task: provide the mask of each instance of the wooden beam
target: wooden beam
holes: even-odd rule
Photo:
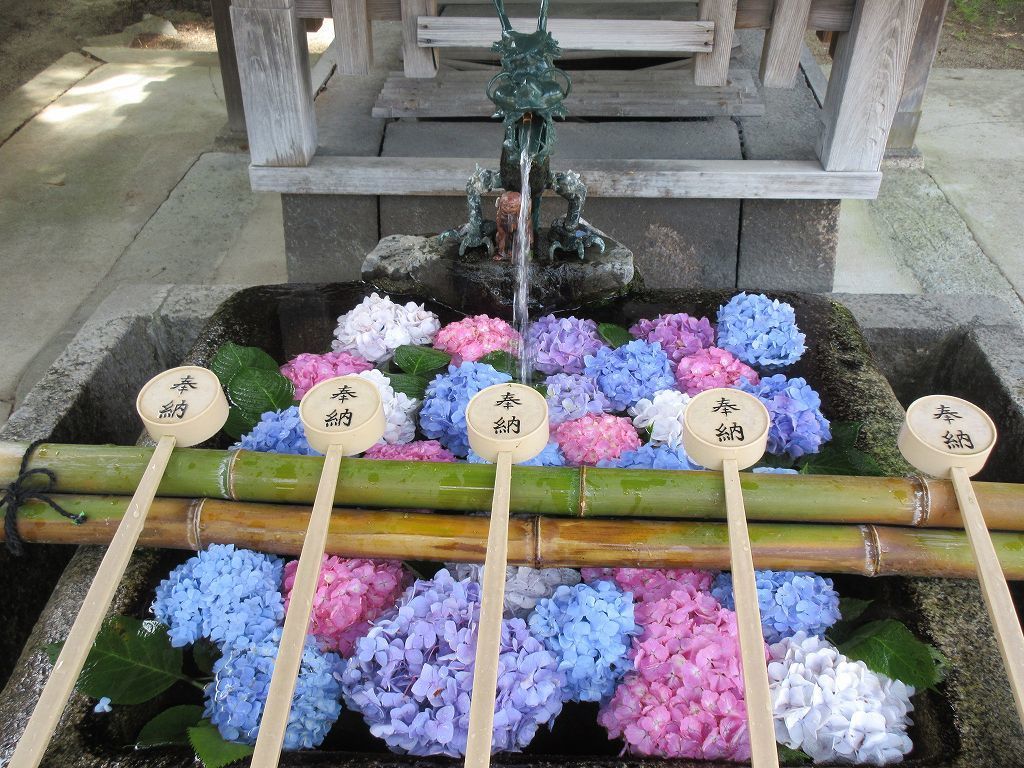
[[[312,157],[318,144],[305,28],[290,0],[234,0],[230,10],[235,42],[250,154],[253,163],[264,166],[304,166]]]
[[[694,79],[698,86],[722,86],[727,78],[732,48],[736,20],[737,0],[700,0],[698,10],[699,18],[714,23],[714,42],[712,51],[700,54],[695,57]]]
[[[909,149],[913,147],[922,112],[922,105],[950,0],[925,0],[909,60],[902,95],[888,140],[888,149]]]
[[[433,78],[438,72],[438,51],[431,47],[421,48],[418,44],[418,21],[421,16],[437,16],[437,0],[400,0],[402,21],[402,47],[403,65],[405,76],[411,78]]]
[[[229,127],[232,131],[244,133],[246,128],[239,76],[230,9],[231,0],[212,0],[211,8],[218,56]]]
[[[556,19],[549,19],[548,28],[563,50],[608,51],[656,51],[673,53],[711,51],[714,37],[714,25],[706,22],[650,20],[580,19]],[[470,47],[489,48],[494,41],[500,38],[501,30],[497,17],[420,16],[417,24],[418,44],[422,47]],[[531,29],[536,27],[536,18],[514,18],[510,20],[516,29]]]
[[[810,88],[819,107],[823,105],[827,94],[828,80],[821,66],[808,46],[804,43],[801,48],[800,63],[801,70]]]
[[[828,173],[816,161],[684,160],[591,160],[577,167],[588,187],[588,197],[647,198],[872,199],[877,196],[882,174],[875,172]],[[252,190],[304,194],[435,196],[460,196],[465,194],[466,181],[476,166],[496,166],[496,158],[399,158],[318,156],[307,167],[285,168],[250,166]]]
[[[766,31],[760,67],[760,76],[764,86],[774,88],[789,88],[793,87],[799,68],[801,50],[803,46],[812,0],[776,0],[771,27]]]
[[[311,92],[314,98],[323,90],[331,76],[336,69],[337,56],[336,52],[337,40],[333,40],[325,51],[321,54],[316,63],[312,66],[311,73]]]
[[[367,0],[331,0],[335,31],[335,40],[339,43],[336,49],[338,73],[346,75],[363,75],[369,73],[373,58],[372,45],[372,30],[367,8]]]
[[[840,34],[823,111],[824,126],[819,144],[819,157],[825,169],[831,171],[877,171],[884,156],[889,131],[902,93],[905,71],[924,0],[859,0],[850,31]]]

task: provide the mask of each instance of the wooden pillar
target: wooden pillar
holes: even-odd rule
[[[306,166],[315,153],[317,138],[305,27],[297,15],[293,0],[233,0],[231,11],[241,88],[252,164],[258,166]]]
[[[332,14],[334,22],[338,73],[346,75],[363,75],[369,73],[373,58],[372,45],[372,26],[368,13],[367,0],[331,0]]]
[[[888,149],[909,149],[913,147],[922,112],[922,105],[928,81],[937,51],[943,25],[949,5],[949,0],[925,0],[910,56],[901,99],[888,140]]]
[[[760,67],[760,76],[764,87],[781,88],[789,88],[793,87],[799,68],[801,54],[811,6],[811,0],[776,0],[770,28],[766,31]]]
[[[703,86],[724,86],[727,80],[736,20],[737,0],[699,0],[699,20],[715,22],[713,48],[710,53],[696,53],[694,59],[694,72],[695,84]]]
[[[222,83],[230,130],[241,133],[245,132],[246,126],[232,26],[230,10],[231,0],[212,0],[212,12]]]
[[[903,89],[903,83],[910,52],[924,0],[857,0],[849,32],[840,33],[822,116],[824,124],[819,145],[819,158],[826,171],[878,171],[884,154],[888,135]]]
[[[438,48],[420,48],[418,44],[417,21],[419,16],[437,16],[437,0],[401,0],[401,10],[403,41],[402,50],[405,76],[412,78],[427,78],[436,76],[438,68]]]

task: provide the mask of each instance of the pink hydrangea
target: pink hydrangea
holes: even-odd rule
[[[746,379],[752,384],[758,384],[760,380],[756,371],[739,360],[728,351],[711,346],[681,359],[676,369],[676,379],[680,390],[691,396],[712,388],[734,386],[742,379]]]
[[[366,451],[363,457],[368,459],[414,461],[443,462],[456,462],[457,458],[436,440],[425,440],[402,444],[390,444],[378,443]]]
[[[710,592],[714,578],[713,572],[688,569],[605,568],[583,568],[582,573],[583,581],[590,583],[596,580],[613,580],[622,590],[632,592],[635,603],[646,601],[656,601],[669,596],[673,590],[683,587],[697,591]]]
[[[659,342],[673,364],[678,364],[682,358],[693,354],[702,349],[712,346],[714,342],[714,331],[708,319],[703,317],[699,318],[683,313],[661,314],[653,320],[644,319],[637,322],[628,330],[632,335],[648,342]]]
[[[575,466],[582,465],[595,465],[600,461],[618,458],[623,452],[639,448],[641,443],[637,432],[630,419],[603,413],[601,414],[588,414],[578,419],[564,422],[553,428],[552,437],[561,449],[567,464]]]
[[[296,399],[301,399],[307,391],[320,382],[334,377],[359,373],[373,368],[373,364],[362,358],[344,351],[321,354],[301,354],[281,367],[281,373],[293,383]]]
[[[314,599],[309,632],[320,641],[326,650],[338,651],[344,657],[350,656],[354,648],[355,641],[367,631],[371,622],[395,604],[410,580],[400,561],[342,558],[325,554]],[[285,565],[283,586],[286,612],[289,607],[292,588],[294,584],[298,561],[290,561]]]
[[[434,347],[452,355],[454,365],[458,365],[465,361],[476,361],[491,352],[503,351],[519,355],[521,335],[505,321],[498,318],[491,318],[485,314],[466,318],[449,324],[439,331],[434,341]]]

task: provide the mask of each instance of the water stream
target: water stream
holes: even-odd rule
[[[529,353],[525,342],[529,324],[529,303],[531,248],[532,244],[532,226],[530,186],[529,178],[533,157],[529,150],[529,142],[524,142],[520,158],[521,186],[521,194],[518,221],[514,241],[513,261],[516,278],[514,289],[513,314],[513,325],[519,333],[522,340],[519,352],[519,378],[522,383],[530,385],[532,377],[532,367]]]

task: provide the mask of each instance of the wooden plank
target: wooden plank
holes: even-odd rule
[[[828,79],[809,47],[805,44],[801,47],[800,68],[812,92],[819,107],[823,106],[827,93]]]
[[[231,0],[212,0],[211,7],[224,96],[230,130],[241,133],[246,130],[244,107],[242,101],[241,88],[230,11]]]
[[[589,159],[575,166],[588,185],[588,197],[643,198],[872,199],[877,196],[882,174],[875,172],[825,172],[817,161],[684,160],[603,160]],[[466,181],[477,165],[487,167],[496,165],[496,158],[401,158],[318,156],[307,167],[277,168],[252,166],[249,174],[254,191],[310,194],[440,196],[460,196],[465,194]]]
[[[739,69],[730,71],[726,84],[720,87],[701,87],[694,84],[692,71],[639,69],[630,71],[600,70],[582,70],[573,72],[573,88],[565,104],[572,117],[656,117],[759,116],[765,113],[764,101],[749,70]],[[411,79],[393,72],[385,82],[372,111],[373,118],[390,118],[491,117],[495,106],[486,96],[486,84],[498,70],[492,66],[477,70],[441,70],[434,79]]]
[[[776,0],[771,27],[766,31],[760,67],[760,76],[764,87],[781,88],[792,88],[799,69],[800,53],[803,46],[812,0]]]
[[[819,154],[823,167],[830,171],[873,171],[879,168],[884,155],[889,131],[902,93],[904,76],[924,0],[903,0],[895,4],[889,0],[859,0],[850,32],[841,33],[823,111],[824,127],[819,144]]]
[[[438,51],[434,48],[422,48],[418,46],[417,24],[420,16],[437,16],[437,0],[400,0],[402,20],[402,52],[405,77],[416,78],[433,78],[438,72]]]
[[[367,8],[367,0],[331,0],[335,31],[335,39],[339,44],[336,49],[338,73],[346,75],[363,75],[369,73],[373,58],[371,24]]]
[[[714,38],[714,25],[707,22],[692,21],[587,19],[549,19],[548,28],[564,50],[608,51],[685,52],[711,51]],[[428,47],[471,47],[490,48],[493,41],[499,39],[501,32],[498,20],[490,17],[420,16],[418,20],[418,45]],[[536,19],[514,18],[510,20],[515,29],[532,29],[536,27]]]
[[[936,54],[944,22],[949,5],[949,0],[925,0],[907,67],[903,91],[888,141],[888,149],[909,149],[913,147],[920,118],[922,105],[927,85]]]
[[[265,166],[304,166],[312,158],[318,143],[305,29],[289,0],[280,0],[285,8],[251,7],[268,0],[234,0],[231,13],[250,153],[253,164]]]
[[[737,0],[700,0],[698,11],[700,19],[713,22],[715,32],[713,49],[708,53],[698,55],[695,59],[694,79],[698,86],[722,86],[727,79],[732,48],[736,18]]]
[[[337,59],[336,50],[337,40],[333,40],[326,50],[322,53],[311,69],[311,92],[314,98],[323,90],[331,76],[335,72]]]

